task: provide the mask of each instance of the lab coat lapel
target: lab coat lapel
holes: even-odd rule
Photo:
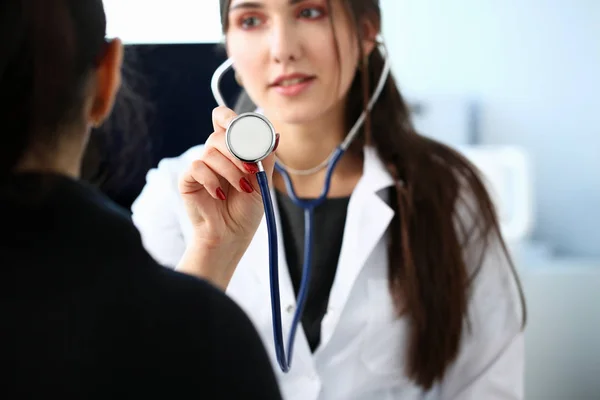
[[[374,149],[367,147],[364,151],[364,162],[363,175],[356,187],[350,199],[336,276],[330,295],[328,311],[322,326],[322,337],[320,350],[326,346],[334,332],[346,303],[355,284],[357,278],[363,269],[368,258],[384,235],[394,215],[393,209],[387,204],[383,191],[393,185],[393,179],[381,162]]]

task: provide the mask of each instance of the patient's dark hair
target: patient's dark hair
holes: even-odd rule
[[[10,175],[25,154],[32,151],[41,158],[50,153],[63,135],[68,134],[70,125],[82,123],[84,100],[95,69],[105,47],[106,19],[102,0],[1,0],[0,6],[0,124],[3,128],[0,150],[0,178]],[[120,158],[134,152],[136,160],[142,161],[146,144],[140,145],[145,137],[144,110],[142,99],[133,88],[136,76],[128,62],[126,53],[122,84],[112,115],[104,126],[93,131],[82,164],[82,178],[100,184],[106,181],[108,169],[103,165],[111,148],[119,148],[119,160],[111,160],[112,164],[120,164]],[[120,168],[110,168],[111,173],[121,174]]]
[[[460,154],[447,146],[417,133],[412,123],[410,111],[391,75],[380,97],[369,116],[353,150],[359,152],[367,142],[376,149],[380,157],[398,183],[392,192],[392,206],[396,214],[390,227],[389,258],[389,286],[398,315],[404,315],[408,321],[408,340],[406,345],[407,365],[406,374],[426,390],[441,380],[448,368],[457,356],[468,317],[469,297],[473,281],[488,252],[499,246],[516,281],[522,308],[522,326],[526,322],[525,302],[518,277],[500,233],[498,218],[493,204],[476,167]],[[352,84],[347,98],[346,125],[350,128],[366,106],[383,69],[384,57],[376,48],[366,61],[361,53],[361,64]],[[381,24],[381,10],[378,0],[340,0],[353,22],[358,39],[362,41],[360,22],[367,18],[379,29]],[[220,0],[223,31],[227,31],[230,0]],[[252,108],[252,102],[246,93],[242,92],[237,106]],[[466,249],[474,249],[475,253],[467,254]],[[326,0],[330,10],[332,0]],[[458,215],[459,208],[465,211]]]
[[[2,101],[0,108],[0,122],[4,131],[0,148],[0,175],[9,175],[25,154],[33,149],[43,148],[45,152],[51,151],[65,131],[65,126],[82,122],[84,100],[90,77],[96,61],[101,55],[105,41],[106,20],[102,0],[3,0],[0,4],[0,63],[0,90]]]

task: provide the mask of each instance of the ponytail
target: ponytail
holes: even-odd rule
[[[424,389],[429,389],[444,376],[445,371],[458,354],[469,302],[470,283],[480,268],[493,237],[500,243],[517,283],[523,309],[524,303],[523,295],[516,272],[501,236],[498,219],[491,199],[479,175],[477,168],[458,152],[445,145],[418,134],[413,127],[409,108],[399,92],[391,75],[378,101],[371,112],[370,125],[366,125],[356,146],[363,146],[367,142],[374,146],[396,183],[391,192],[391,200],[395,215],[391,223],[389,242],[389,287],[398,315],[403,315],[409,319],[409,339],[407,344],[408,366],[407,374]],[[350,90],[347,120],[350,125],[364,108],[363,98],[368,98],[384,67],[384,58],[376,48],[357,75]],[[478,248],[478,265],[467,267],[465,248]],[[458,217],[457,208],[467,199],[475,204],[468,209],[469,215]],[[472,226],[466,226],[465,220],[472,221]],[[527,318],[523,312],[523,325]]]

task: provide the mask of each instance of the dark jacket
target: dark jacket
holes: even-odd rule
[[[0,378],[0,398],[125,398],[261,399],[281,399],[271,366],[262,343],[249,320],[237,305],[219,290],[204,281],[172,271],[157,264],[144,250],[139,235],[126,213],[93,188],[83,183],[58,175],[23,174],[0,185],[0,272],[0,354],[3,373]]]

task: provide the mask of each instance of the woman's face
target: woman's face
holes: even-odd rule
[[[331,0],[332,9],[328,8],[326,0],[231,0],[228,16],[228,27],[226,38],[228,54],[233,60],[235,70],[247,93],[269,118],[285,123],[298,124],[305,123],[317,118],[339,105],[350,86],[357,70],[359,50],[355,32],[340,0]],[[340,57],[338,61],[335,39],[337,39]],[[333,29],[329,18],[331,14],[333,21]]]

